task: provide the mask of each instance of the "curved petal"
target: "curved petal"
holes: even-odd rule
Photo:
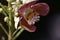
[[[22,14],[19,16],[23,18],[20,20],[21,25],[24,25],[22,27],[26,30],[30,32],[35,32],[36,28],[35,26],[31,25],[28,24],[28,23]]]
[[[39,3],[37,4],[36,4],[31,7],[34,11],[35,12],[39,13],[40,15],[45,16],[47,15],[49,11],[49,7],[48,4],[44,3]]]
[[[31,25],[30,26],[27,22],[23,17],[20,22],[23,26],[22,27],[26,30],[30,32],[35,32],[36,28],[35,26]]]
[[[18,11],[19,12],[19,16],[23,18],[20,20],[20,22],[23,26],[24,29],[30,32],[35,32],[36,28],[35,26],[31,25],[30,26],[24,17],[26,17],[24,15],[24,11],[29,8],[32,7],[30,6],[36,3],[36,1],[32,1],[34,2],[31,2],[22,6],[21,7]]]
[[[18,11],[19,13],[24,15],[24,11],[26,10],[36,3],[36,1],[32,1],[32,2],[22,5],[21,8],[18,9]]]

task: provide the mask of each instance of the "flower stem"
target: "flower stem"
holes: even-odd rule
[[[13,39],[15,40],[24,30],[22,27],[21,30],[15,35]]]
[[[7,15],[8,12],[7,12],[5,7],[3,7],[5,6],[0,3],[0,7],[1,6],[3,10],[3,13],[6,17]]]
[[[8,33],[2,24],[0,22],[0,26],[6,34],[8,37]]]
[[[11,28],[12,27],[11,22],[12,24],[11,20],[12,16],[11,18],[11,11],[9,10],[8,9],[9,13],[9,31],[8,40],[12,40]],[[11,5],[8,1],[8,8],[12,6]]]
[[[19,28],[15,30],[12,35],[13,36],[21,29],[21,25],[20,27],[17,27]]]

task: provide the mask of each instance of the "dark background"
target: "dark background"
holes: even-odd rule
[[[59,26],[57,25],[58,22],[60,22],[59,20],[59,17],[60,17],[60,3],[59,0],[39,0],[39,2],[46,2],[50,6],[50,11],[48,15],[43,17],[42,15],[39,22],[39,21],[35,25],[37,28],[36,32],[32,33],[25,31],[16,40],[60,40],[60,37],[56,37],[56,36],[54,37],[54,34],[56,35],[56,32],[55,33],[53,33],[55,30],[54,28],[55,28],[55,25],[57,25],[56,27]],[[3,25],[5,25],[5,23],[3,22],[4,15],[0,14],[0,22],[3,23]],[[0,38],[1,38],[1,36],[3,36],[3,33],[6,38],[6,35],[4,34],[3,30],[0,28]],[[2,4],[7,5],[7,2],[5,0],[0,0],[0,1]],[[59,33],[58,35],[60,35]],[[57,21],[57,23],[56,22]],[[6,27],[6,28],[8,28]],[[58,18],[58,19],[57,18]],[[56,23],[56,24],[55,23]],[[59,23],[60,24],[60,23]],[[57,28],[58,29],[58,28]],[[55,37],[56,37],[56,38]]]

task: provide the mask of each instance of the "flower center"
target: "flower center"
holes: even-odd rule
[[[26,19],[29,20],[34,16],[34,14],[32,10],[29,10],[26,15]]]
[[[25,16],[28,22],[28,24],[33,25],[31,24],[35,24],[36,20],[37,22],[38,16],[38,15],[33,12],[34,11],[30,9],[30,10],[27,11]]]

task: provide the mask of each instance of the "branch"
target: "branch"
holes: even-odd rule
[[[12,36],[14,36],[18,31],[19,30],[21,29],[21,26],[19,26],[18,29],[17,29],[13,32]]]
[[[21,30],[15,35],[13,39],[15,40],[24,30],[22,27]]]
[[[6,34],[8,37],[8,33],[2,24],[0,22],[0,26]]]
[[[0,3],[1,8],[2,7],[4,15],[7,16],[8,10],[7,12],[7,7],[3,5]]]

